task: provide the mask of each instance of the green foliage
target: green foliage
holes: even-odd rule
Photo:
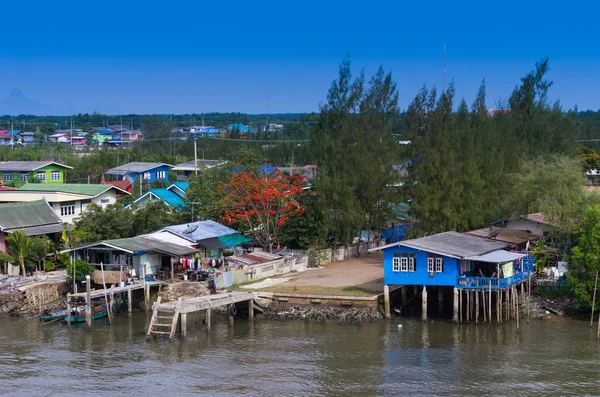
[[[54,248],[53,242],[46,236],[42,235],[43,236],[30,237],[30,245],[25,259],[26,267],[32,269],[36,267],[45,258],[48,253],[53,252]]]
[[[545,244],[543,240],[538,240],[531,249],[532,253],[536,260],[535,263],[535,268],[536,274],[541,275],[543,271],[546,267],[549,259],[547,252],[548,249]]]
[[[20,265],[23,278],[26,278],[26,272],[25,268],[26,264],[26,258],[29,253],[30,248],[32,240],[21,230],[17,230],[6,237],[6,242],[8,245],[8,251],[9,255],[13,257]]]
[[[576,301],[581,305],[587,307],[591,306],[592,300],[592,295],[596,274],[600,269],[600,206],[596,205],[588,208],[586,212],[583,224],[580,230],[578,244],[573,248],[571,257],[568,264],[568,270],[567,275],[569,282],[572,286]]]
[[[54,262],[49,260],[45,260],[44,263],[43,268],[45,272],[50,272],[55,270],[56,266]]]
[[[71,284],[73,280],[73,276],[75,273],[75,281],[81,281],[85,279],[85,275],[93,273],[94,267],[85,261],[78,259],[73,260],[69,260],[66,265],[67,279],[67,284]]]
[[[583,167],[585,171],[596,170],[600,170],[600,156],[591,146],[587,145],[578,145],[578,153],[581,158],[583,163]]]
[[[508,188],[506,198],[506,212],[513,215],[543,212],[557,229],[559,234],[569,235],[577,232],[581,226],[585,215],[586,207],[600,202],[600,197],[595,193],[582,188],[585,182],[579,159],[564,155],[548,155],[538,157],[531,160],[522,161],[517,172],[510,175],[507,184]]]

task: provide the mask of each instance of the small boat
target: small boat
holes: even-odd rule
[[[86,320],[85,311],[79,311],[76,316],[74,312],[71,316],[71,320],[70,318],[71,323],[81,323],[86,322]],[[99,306],[95,308],[95,309],[93,317],[94,320],[106,317],[108,316],[108,314],[105,307]],[[68,317],[65,312],[65,314],[64,321],[68,322]]]
[[[47,315],[41,316],[40,317],[41,321],[47,322],[55,320],[60,318],[64,318],[67,314],[67,310],[66,309],[55,312],[53,312]]]

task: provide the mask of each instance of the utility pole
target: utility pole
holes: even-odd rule
[[[446,89],[446,54],[447,51],[446,46],[446,41],[444,41],[444,93]]]
[[[198,175],[198,166],[197,161],[198,163],[197,154],[197,138],[198,137],[194,136],[194,154],[195,164],[194,162],[195,168],[195,172],[196,178]]]

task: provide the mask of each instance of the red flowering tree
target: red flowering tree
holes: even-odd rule
[[[249,172],[240,172],[232,177],[230,181],[219,185],[218,191],[221,196],[220,205],[222,212],[221,219],[230,224],[244,224],[253,235],[254,240],[266,250],[272,252],[273,245],[277,238],[279,230],[293,216],[301,216],[306,209],[297,202],[297,196],[303,192],[302,187],[304,180],[303,176],[289,176],[279,173],[267,178],[258,176]]]

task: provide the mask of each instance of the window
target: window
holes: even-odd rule
[[[4,176],[4,181],[8,182],[12,181],[12,173],[5,173]]]
[[[148,180],[150,179],[150,172],[145,172],[143,175],[143,179]]]
[[[156,178],[159,179],[166,179],[166,171],[160,171],[156,172]]]
[[[101,204],[108,204],[110,201],[110,199],[101,199]]]
[[[41,181],[46,181],[46,172],[42,171],[36,173],[36,180]]]
[[[64,202],[66,203],[61,203],[60,209],[61,213],[61,216],[67,216],[74,215],[75,213],[75,203],[73,202]]]
[[[25,173],[21,173],[23,174],[20,174],[20,181],[23,182],[28,182],[29,178],[29,174]]]
[[[431,273],[436,272],[443,272],[443,258],[441,257],[428,257],[427,264],[427,271]]]
[[[415,272],[416,268],[416,259],[415,254],[401,253],[393,253],[392,271],[397,272]]]
[[[60,171],[51,171],[51,180],[53,181],[57,181],[61,180],[61,175]]]
[[[88,205],[90,205],[92,201],[90,200],[83,200],[79,203],[81,204],[81,209],[80,211],[82,212],[87,209]]]

